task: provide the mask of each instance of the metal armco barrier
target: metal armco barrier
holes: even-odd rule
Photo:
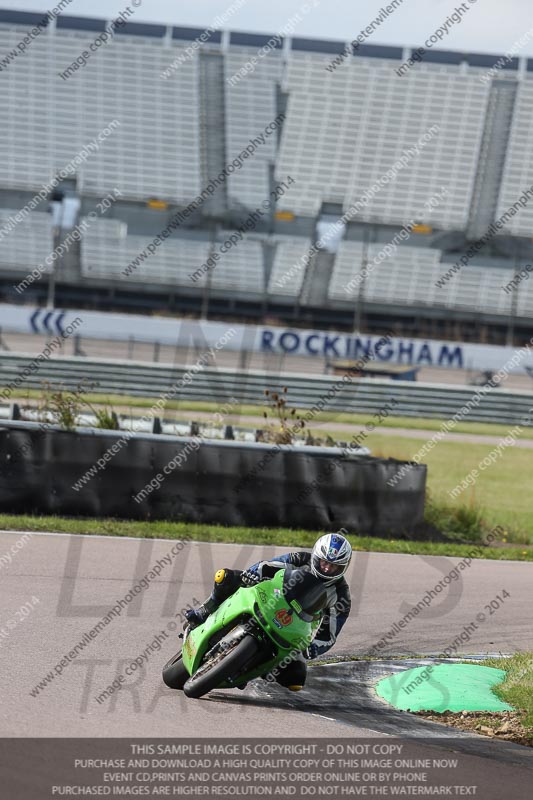
[[[172,399],[224,403],[232,397],[242,404],[263,404],[265,388],[277,391],[286,385],[290,406],[303,409],[311,408],[323,400],[324,410],[360,413],[379,411],[391,398],[397,402],[392,413],[396,416],[448,419],[463,408],[479,389],[420,383],[353,378],[335,394],[331,388],[342,383],[340,377],[285,374],[277,376],[263,371],[205,368],[195,374],[190,372],[191,366],[174,366],[73,357],[51,359],[38,362],[39,367],[23,379],[19,388],[40,389],[43,381],[61,384],[67,389],[75,390],[83,379],[98,382],[97,393],[159,398],[174,388],[187,373],[191,379],[177,390]],[[470,421],[531,425],[533,421],[533,394],[494,389],[487,392],[465,417]],[[35,356],[6,354],[0,354],[0,403],[2,399],[2,389],[18,379],[31,362],[35,362]]]
[[[126,440],[122,433],[79,428],[69,433],[58,428],[42,430],[37,423],[7,422],[0,423],[0,511],[15,513],[55,514],[106,518],[179,520],[211,524],[280,527],[335,531],[343,526],[352,532],[379,535],[412,531],[423,518],[427,467],[413,464],[391,487],[386,482],[398,474],[405,462],[366,456],[342,455],[341,449],[220,441],[199,441],[190,437],[179,438],[162,435],[136,434]],[[111,447],[117,450],[108,458]]]

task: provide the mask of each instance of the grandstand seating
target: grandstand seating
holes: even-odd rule
[[[113,220],[100,220],[91,224],[82,241],[81,253],[82,261],[82,275],[88,278],[106,279],[168,285],[179,285],[191,288],[205,287],[208,273],[204,272],[194,281],[190,278],[207,260],[211,252],[211,246],[208,240],[173,237],[163,242],[153,254],[146,253],[146,257],[128,276],[122,273],[145,250],[150,241],[147,237],[129,234],[123,235],[119,224]],[[263,251],[261,241],[252,239],[243,241],[222,256],[211,272],[211,287],[240,292],[264,293]],[[217,250],[230,232],[221,232]]]
[[[363,290],[366,303],[401,305],[405,307],[417,307],[424,306],[461,309],[496,315],[507,315],[511,314],[512,294],[504,292],[502,287],[506,286],[513,277],[513,271],[503,267],[470,264],[462,269],[442,286],[435,285],[453,264],[441,262],[442,253],[435,249],[400,246],[392,256],[376,266],[369,266]],[[363,245],[359,242],[344,241],[341,245],[337,254],[329,290],[330,299],[354,302],[359,292],[359,283],[352,287],[352,293],[348,294],[344,288],[362,271]],[[533,281],[524,281],[519,292],[516,311],[519,316],[533,316]],[[368,254],[369,265],[381,249],[379,245],[371,245]]]
[[[515,203],[525,190],[533,186],[533,127],[531,110],[533,106],[533,76],[527,75],[519,83],[506,163],[501,185],[498,217],[504,214]],[[517,214],[507,223],[506,228],[509,233],[516,235],[532,236],[533,228],[533,199],[525,208],[519,209]]]
[[[200,153],[198,146],[200,118],[197,68],[197,59],[186,60],[169,80],[161,80],[160,73],[185,45],[164,49],[160,40],[134,36],[116,36],[112,44],[101,47],[84,66],[64,81],[59,77],[96,36],[94,32],[57,30],[35,39],[24,55],[12,63],[0,82],[0,99],[4,112],[0,135],[0,186],[32,189],[46,184],[115,119],[121,123],[78,168],[78,190],[85,194],[102,196],[117,186],[126,198],[143,200],[155,196],[186,205],[201,191]],[[11,51],[27,31],[24,27],[8,28],[0,25],[0,53]]]
[[[318,215],[322,202],[340,203],[347,210],[411,147],[435,124],[440,131],[411,161],[384,190],[380,190],[357,215],[358,220],[388,222],[399,225],[410,219],[429,221],[443,229],[464,229],[467,222],[483,126],[488,90],[476,75],[461,74],[456,67],[444,72],[435,70],[407,75],[400,79],[393,70],[397,63],[388,59],[355,59],[332,73],[324,68],[332,56],[310,53],[294,53],[288,67],[284,88],[291,94],[277,170],[280,175],[291,173],[297,183],[279,205],[305,215]],[[448,200],[439,205],[429,218],[423,204],[443,188],[449,191]]]
[[[7,272],[22,272],[27,273],[39,265],[43,264],[45,260],[53,251],[52,221],[50,215],[38,212],[29,214],[0,240],[0,268]],[[0,209],[0,230],[9,224],[9,217],[13,218],[19,213],[19,209]]]
[[[172,238],[167,240],[142,262],[126,277],[123,272],[146,248],[149,242],[146,237],[133,235],[121,236],[114,221],[100,220],[91,224],[82,240],[81,251],[82,275],[88,278],[99,278],[157,284],[195,286],[199,287],[204,285],[205,277],[201,277],[193,284],[190,277],[209,257],[209,242],[195,240]]]
[[[211,284],[214,289],[222,289],[232,291],[253,293],[257,295],[264,295],[265,291],[263,247],[260,238],[252,237],[240,242],[228,252],[220,255],[220,259],[212,271]],[[220,244],[231,232],[227,231],[225,236],[222,231],[219,238],[218,249]]]
[[[355,299],[342,289],[361,265],[362,243],[342,240],[334,261],[313,261],[311,273],[304,262],[319,215],[332,219],[347,211],[434,125],[438,132],[385,187],[379,188],[352,220],[379,226],[399,227],[412,220],[429,223],[440,238],[429,247],[402,246],[371,273],[364,285],[365,303],[533,317],[533,280],[521,282],[514,308],[502,288],[513,276],[514,262],[471,263],[441,288],[434,286],[454,259],[436,248],[445,239],[458,248],[464,232],[482,228],[497,206],[502,215],[533,182],[533,61],[514,59],[499,72],[496,80],[514,84],[503,113],[490,84],[479,79],[494,57],[432,50],[425,61],[400,78],[395,72],[405,54],[398,48],[363,46],[333,71],[325,68],[344,47],[338,42],[292,39],[257,60],[251,73],[231,82],[269,37],[240,33],[217,34],[189,58],[184,50],[202,31],[130,23],[65,81],[60,77],[105,26],[105,20],[79,19],[63,14],[2,72],[0,99],[5,113],[0,138],[0,201],[11,207],[20,189],[35,195],[98,136],[97,147],[81,159],[74,176],[85,214],[95,200],[118,188],[123,196],[108,217],[91,222],[81,244],[81,279],[117,282],[204,290],[206,275],[193,282],[190,276],[210,257],[209,226],[199,213],[126,276],[122,272],[148,246],[152,234],[138,235],[158,225],[157,211],[145,211],[147,199],[158,198],[185,207],[203,191],[211,166],[226,158],[228,164],[284,110],[286,115],[281,133],[267,137],[241,168],[229,174],[216,207],[218,246],[231,234],[227,227],[269,198],[272,180],[295,179],[278,203],[277,210],[292,212],[265,234],[267,219],[222,257],[209,275],[209,286],[221,294],[254,296],[254,302],[317,307],[322,303],[333,264],[326,303],[343,309]],[[0,270],[28,271],[43,261],[53,248],[50,215],[35,212],[0,241]],[[29,29],[23,13],[0,10],[0,58],[14,50]],[[533,200],[507,224],[506,233],[532,238]],[[482,170],[493,155],[491,129],[503,155],[491,174]],[[444,188],[448,191],[430,213],[423,205]],[[220,120],[220,140],[212,135],[212,119]],[[184,60],[163,79],[161,74],[181,56]],[[78,276],[77,251],[67,277]],[[217,101],[214,116],[205,115],[213,96]],[[471,211],[483,195],[485,204],[477,215]],[[4,219],[17,211],[0,211],[0,230]],[[372,244],[369,259],[380,249]]]
[[[280,152],[276,158],[276,136],[268,139],[257,154],[227,179],[230,198],[247,207],[255,207],[269,192],[269,166],[275,164],[278,179],[292,174],[296,182],[279,207],[315,217],[323,202],[340,204],[346,209],[432,125],[440,125],[440,133],[387,188],[370,201],[357,218],[394,224],[422,216],[423,202],[446,185],[450,196],[432,215],[433,225],[445,229],[463,229],[467,222],[489,88],[479,80],[481,69],[474,57],[440,59],[443,63],[425,63],[399,79],[394,70],[400,63],[391,53],[360,55],[331,72],[325,69],[333,54],[313,43],[292,50],[286,64],[280,48],[259,59],[253,71],[232,85],[227,81],[257,52],[257,46],[244,46],[232,33],[231,44],[224,49],[226,120],[226,153],[228,162],[277,115],[279,85],[290,95]],[[201,117],[198,53],[184,59],[165,81],[160,75],[176,57],[183,56],[188,42],[170,38],[162,31],[128,30],[90,56],[88,63],[65,80],[58,78],[95,37],[95,30],[84,30],[64,17],[61,24],[35,39],[25,53],[10,64],[0,84],[0,98],[6,113],[0,136],[0,186],[34,188],[44,184],[116,117],[121,125],[78,170],[78,188],[85,194],[102,194],[118,186],[127,198],[143,200],[154,195],[185,205],[202,190]],[[533,175],[519,175],[520,167],[533,164],[527,155],[532,134],[529,113],[533,89],[533,78],[527,74],[522,76],[501,196],[502,209],[515,201],[524,183],[532,184]],[[27,28],[24,24],[0,22],[0,54],[14,49]],[[512,220],[512,232],[529,232],[533,219],[533,207]]]
[[[303,237],[280,236],[275,238],[276,249],[273,267],[268,286],[268,294],[273,295],[284,295],[296,298],[300,294],[307,267],[306,257],[312,244],[310,239]]]
[[[226,157],[229,164],[248,144],[251,140],[258,137],[277,116],[277,107],[276,86],[281,81],[282,65],[277,53],[270,54],[259,62],[255,70],[232,85],[229,81],[258,50],[247,47],[236,47],[229,50],[225,59],[226,145]],[[257,208],[270,194],[270,165],[276,162],[277,136],[267,137],[252,158],[245,160],[242,168],[228,177],[228,194],[233,203],[240,203],[249,208]]]

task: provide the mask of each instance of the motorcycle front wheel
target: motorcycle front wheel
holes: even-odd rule
[[[189,674],[183,663],[181,651],[171,658],[163,668],[162,675],[164,683],[171,689],[182,690],[189,677]]]
[[[183,688],[186,696],[190,698],[200,698],[233,676],[239,674],[255,656],[259,647],[258,643],[251,635],[247,635],[233,644],[228,648],[216,653],[206,662],[202,664],[199,668],[186,682]]]

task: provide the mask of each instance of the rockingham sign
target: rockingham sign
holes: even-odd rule
[[[398,365],[438,366],[450,368],[466,368],[463,345],[457,344],[423,340],[392,338],[387,345],[383,347],[383,337],[323,332],[316,332],[277,328],[259,328],[259,350],[263,352],[292,354],[330,359],[340,358],[357,360],[363,357],[372,357],[375,361]],[[377,342],[381,342],[380,346],[376,347]]]
[[[236,325],[231,326],[235,333],[226,350],[259,352],[283,355],[297,355],[321,360],[373,358],[378,363],[394,365],[440,367],[449,369],[496,370],[509,363],[516,351],[512,348],[477,344],[397,337],[392,337],[384,347],[381,336],[358,335],[342,332],[330,332],[270,326]],[[162,317],[85,311],[49,311],[29,306],[0,304],[0,327],[4,333],[36,333],[56,335],[59,327],[67,327],[74,319],[82,317],[83,322],[78,332],[81,337],[105,340],[150,342],[186,348],[193,347],[208,348],[218,341],[228,327],[225,323]],[[533,369],[533,347],[513,363],[512,372],[524,374],[526,367]],[[290,370],[290,361],[285,367]]]

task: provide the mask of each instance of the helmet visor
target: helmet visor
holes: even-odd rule
[[[343,573],[346,568],[346,564],[334,563],[316,556],[314,560],[314,565],[317,573],[324,578],[332,578],[343,574]]]

